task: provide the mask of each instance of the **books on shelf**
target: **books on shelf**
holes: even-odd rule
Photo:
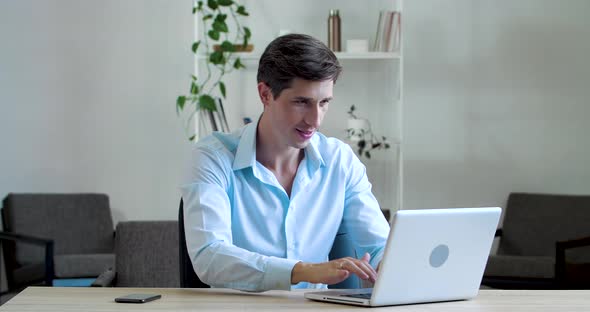
[[[397,11],[390,11],[384,10],[380,12],[379,17],[373,50],[377,52],[392,52],[399,51],[401,39],[401,12]]]

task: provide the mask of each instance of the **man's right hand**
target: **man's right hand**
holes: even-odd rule
[[[361,259],[357,259],[349,257],[334,260],[322,263],[310,263],[298,262],[294,267],[292,271],[292,276],[291,280],[292,284],[296,284],[300,282],[304,282],[330,284],[335,284],[344,280],[350,276],[350,274],[355,274],[360,278],[374,283],[376,279],[377,274],[376,272],[369,263],[370,256],[367,252]]]

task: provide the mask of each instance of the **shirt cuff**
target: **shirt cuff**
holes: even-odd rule
[[[288,259],[273,257],[269,257],[267,264],[266,272],[263,279],[263,288],[271,290],[291,290],[291,278],[293,267],[301,260]]]

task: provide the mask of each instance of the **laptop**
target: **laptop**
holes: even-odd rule
[[[404,210],[397,211],[394,215],[379,272],[373,288],[333,290],[304,293],[305,298],[313,300],[372,307],[381,306],[459,300],[474,298],[478,293],[480,285],[501,213],[500,207],[486,207],[484,208],[467,208]]]

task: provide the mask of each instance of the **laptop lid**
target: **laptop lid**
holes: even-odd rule
[[[501,213],[501,209],[497,207],[478,208],[400,210],[394,215],[390,232],[378,276],[370,298],[364,302],[338,298],[330,298],[329,291],[318,296],[306,292],[306,298],[334,302],[376,306],[457,300],[473,298],[477,295],[487,260]],[[332,291],[333,294],[343,293],[338,291]]]

